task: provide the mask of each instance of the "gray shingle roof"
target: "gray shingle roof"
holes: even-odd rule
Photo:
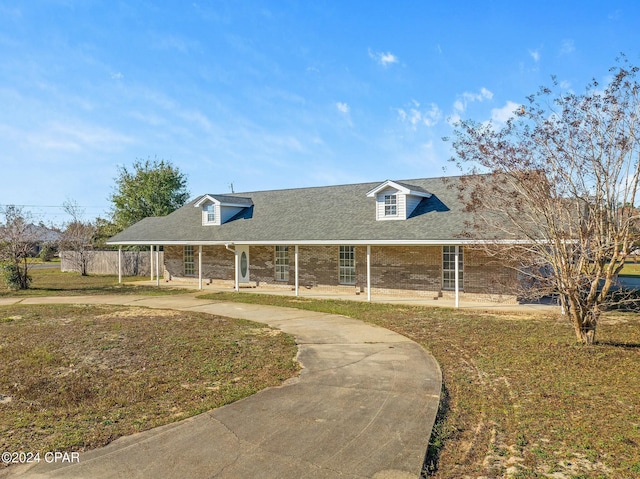
[[[205,196],[216,199],[218,201],[224,204],[225,203],[241,204],[249,206],[253,204],[251,198],[242,197],[229,195],[211,194],[205,194],[207,195],[202,195],[194,200],[196,202],[201,198]]]
[[[221,225],[202,225],[201,209],[193,206],[197,199],[164,217],[147,218],[133,225],[109,240],[109,244],[158,244],[183,243],[206,244],[231,242],[276,244],[281,243],[333,243],[337,244],[354,243],[417,243],[442,242],[463,239],[472,214],[464,211],[464,202],[459,199],[460,177],[403,180],[401,184],[432,193],[431,198],[424,198],[410,217],[403,221],[376,221],[375,199],[366,197],[367,192],[376,187],[380,182],[334,186],[236,193],[235,197],[250,198],[253,204],[231,220]],[[217,197],[229,195],[209,195]]]

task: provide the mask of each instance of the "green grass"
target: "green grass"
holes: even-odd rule
[[[508,314],[330,300],[324,300],[244,293],[218,293],[202,296],[209,299],[226,300],[284,306],[345,315],[394,330],[418,342],[434,355],[440,364],[444,375],[444,399],[432,439],[432,475],[437,478],[486,477],[538,478],[557,473],[569,478],[637,478],[640,464],[640,319],[636,313],[608,313],[598,328],[598,344],[589,348],[576,343],[571,326],[563,319],[554,315]]]
[[[640,264],[634,263],[626,263],[620,273],[620,275],[629,276],[640,276]]]
[[[259,324],[198,313],[112,306],[54,305],[13,305],[0,308],[0,451],[80,451],[104,445],[116,438],[188,417],[240,399],[267,387],[278,385],[298,372],[299,366],[295,359],[297,348],[292,337]]]
[[[0,290],[0,297],[49,296],[62,296],[96,294],[138,294],[157,295],[182,294],[186,290],[177,288],[159,288],[152,286],[125,284],[118,284],[118,275],[92,275],[84,276],[74,272],[62,272],[56,268],[46,269],[31,269],[29,273],[33,280],[30,289],[15,291],[4,288]],[[146,281],[148,277],[135,276],[122,278],[128,283],[142,281]]]

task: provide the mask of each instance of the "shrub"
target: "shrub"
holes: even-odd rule
[[[55,256],[56,250],[53,245],[49,244],[45,244],[41,249],[39,254],[39,258],[44,262],[50,262],[53,258]]]
[[[1,268],[2,276],[8,288],[16,290],[21,289],[28,289],[31,283],[32,278],[25,272],[21,270],[18,266],[13,263],[4,263]]]

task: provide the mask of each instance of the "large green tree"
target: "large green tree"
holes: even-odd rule
[[[124,166],[119,167],[115,190],[110,197],[112,204],[112,221],[115,226],[115,230],[119,231],[147,217],[154,216],[165,216],[185,204],[189,197],[186,176],[176,167],[169,162],[162,160],[148,160],[136,160],[130,169]]]
[[[640,93],[639,70],[622,59],[617,67],[612,69],[609,84],[601,85],[594,79],[582,94],[564,90],[555,82],[552,87],[544,87],[514,112],[513,117],[503,126],[465,120],[458,123],[453,145],[456,155],[454,159],[465,172],[492,172],[483,181],[467,182],[462,193],[468,200],[467,209],[476,212],[477,223],[469,225],[470,231],[479,230],[488,238],[495,236],[495,241],[487,241],[486,247],[505,255],[518,270],[529,294],[557,294],[579,341],[588,344],[595,342],[596,329],[601,313],[621,298],[619,293],[613,294],[619,274],[629,256],[640,248],[639,214],[635,207],[640,199]]]

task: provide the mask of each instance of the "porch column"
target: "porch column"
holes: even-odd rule
[[[202,291],[202,245],[199,245],[198,248],[198,289]]]
[[[159,270],[159,245],[156,245],[155,268],[156,266],[156,284],[159,288],[160,285]]]
[[[120,246],[118,250],[118,283],[121,284],[122,282],[122,247]]]
[[[150,245],[150,280],[153,281],[154,277],[154,256],[153,258],[154,252],[154,245]]]
[[[234,255],[235,275],[235,284],[234,288],[236,292],[239,292],[239,257],[237,249],[235,249],[234,251]]]
[[[367,251],[366,249],[367,258],[366,263],[367,261],[367,299],[370,303],[371,299],[371,246],[367,244]]]
[[[455,265],[454,267],[455,289],[455,308],[459,308],[459,246],[455,246],[455,252],[454,261]]]
[[[295,245],[294,249],[295,275],[295,296],[299,296],[299,250],[298,245]]]

